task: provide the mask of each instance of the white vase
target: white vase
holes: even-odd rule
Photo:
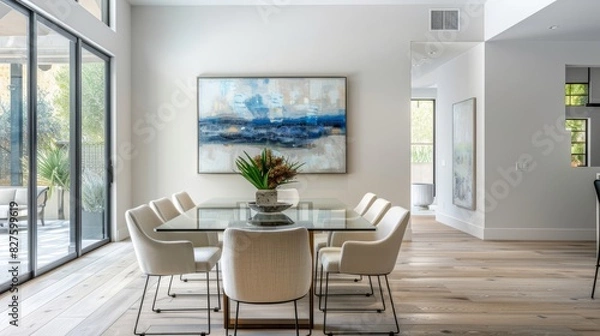
[[[411,189],[412,205],[419,209],[425,210],[429,209],[429,205],[433,204],[434,198],[434,185],[429,183],[413,183]]]

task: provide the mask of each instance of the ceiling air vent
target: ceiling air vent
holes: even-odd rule
[[[434,31],[443,30],[448,30],[459,31],[459,10],[455,9],[449,10],[443,9],[445,10],[432,9],[430,12],[430,30]]]

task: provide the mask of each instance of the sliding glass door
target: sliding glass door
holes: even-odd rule
[[[11,285],[43,273],[109,241],[110,187],[109,160],[110,156],[109,83],[110,58],[54,22],[43,17],[30,8],[13,1],[0,0],[0,263],[19,270],[15,272],[0,272],[0,292],[7,290]]]
[[[108,119],[107,109],[108,95],[107,89],[108,79],[109,61],[107,57],[84,45],[82,49],[81,66],[81,153],[80,165],[81,171],[80,193],[82,202],[81,206],[82,242],[84,249],[91,245],[108,238],[108,213],[107,192],[109,185],[107,154],[109,151],[107,131]]]
[[[37,35],[36,117],[37,193],[42,193],[47,189],[44,213],[38,213],[38,224],[34,226],[37,231],[37,268],[41,268],[69,256],[74,257],[76,252],[74,229],[74,218],[70,210],[72,195],[71,164],[74,153],[73,139],[75,108],[75,59],[76,41],[73,37],[44,21],[38,21],[36,25]]]
[[[29,90],[28,83],[30,55],[29,24],[29,14],[25,11],[21,11],[0,2],[0,263],[6,267],[13,265],[18,271],[14,272],[0,271],[0,284],[8,285],[15,282],[15,277],[22,279],[31,271],[30,254],[30,232],[28,228],[28,201],[29,189],[28,176],[29,146]]]

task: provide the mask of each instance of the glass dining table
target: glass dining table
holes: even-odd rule
[[[325,198],[318,198],[302,199],[295,205],[283,211],[275,213],[259,213],[251,209],[248,204],[250,200],[241,200],[237,198],[215,198],[202,203],[154,229],[158,232],[200,232],[205,231],[219,232],[229,228],[243,228],[253,230],[275,230],[283,228],[304,227],[308,229],[309,235],[310,252],[314,251],[314,233],[319,232],[344,231],[374,231],[376,227],[355,212],[347,205],[337,199]],[[294,319],[240,319],[238,328],[250,328],[254,329],[269,328],[295,328]],[[312,285],[309,294],[309,306],[308,317],[300,320],[301,328],[314,328],[314,289]],[[225,294],[223,307],[224,317],[224,323],[232,324],[230,317],[229,300]]]

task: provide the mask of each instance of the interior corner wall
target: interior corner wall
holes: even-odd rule
[[[461,55],[441,66],[437,71],[438,80],[437,85],[436,120],[436,195],[438,205],[436,209],[436,220],[477,237],[483,238],[484,220],[483,212],[484,199],[482,191],[485,173],[485,141],[484,117],[486,113],[485,109],[484,84],[484,44],[481,43]],[[453,104],[470,98],[476,98],[475,128],[476,142],[476,166],[475,170],[476,204],[476,210],[470,210],[461,208],[453,204],[452,198],[453,190],[452,184],[453,174],[452,165]]]
[[[570,168],[570,138],[564,129],[565,114],[564,97],[565,65],[592,65],[600,63],[600,44],[584,42],[502,41],[486,42],[485,58],[486,132],[486,184],[485,239],[558,240],[593,240],[595,236],[595,214],[596,200],[592,182],[600,171],[599,167]],[[520,171],[516,169],[516,162],[522,163]]]
[[[487,0],[485,6],[485,41],[489,40],[506,30],[524,20],[530,16],[556,1],[557,0]]]
[[[276,11],[262,12],[260,6],[229,6],[173,7],[133,6],[133,14],[132,127],[135,156],[133,160],[133,203],[139,204],[186,189],[197,203],[215,197],[238,197],[250,200],[255,192],[252,186],[236,174],[197,174],[197,75],[252,76],[282,76],[334,75],[348,76],[347,149],[348,174],[301,174],[299,186],[301,197],[333,197],[355,205],[368,190],[408,209],[410,202],[410,41],[427,41],[431,36],[428,27],[429,6],[406,6],[280,6]],[[483,35],[482,17],[469,20],[469,25],[455,37],[459,40],[481,40]]]
[[[120,0],[111,1],[111,5],[117,6],[112,9],[115,30],[112,29],[96,18],[85,9],[75,2],[70,0],[55,1],[39,0],[23,0],[25,4],[51,18],[60,22],[68,28],[83,37],[92,45],[105,52],[112,57],[111,82],[111,104],[113,161],[115,166],[112,193],[111,239],[117,241],[126,238],[128,234],[125,223],[124,216],[125,211],[131,207],[131,131],[130,120],[131,98],[131,7],[128,1]]]

